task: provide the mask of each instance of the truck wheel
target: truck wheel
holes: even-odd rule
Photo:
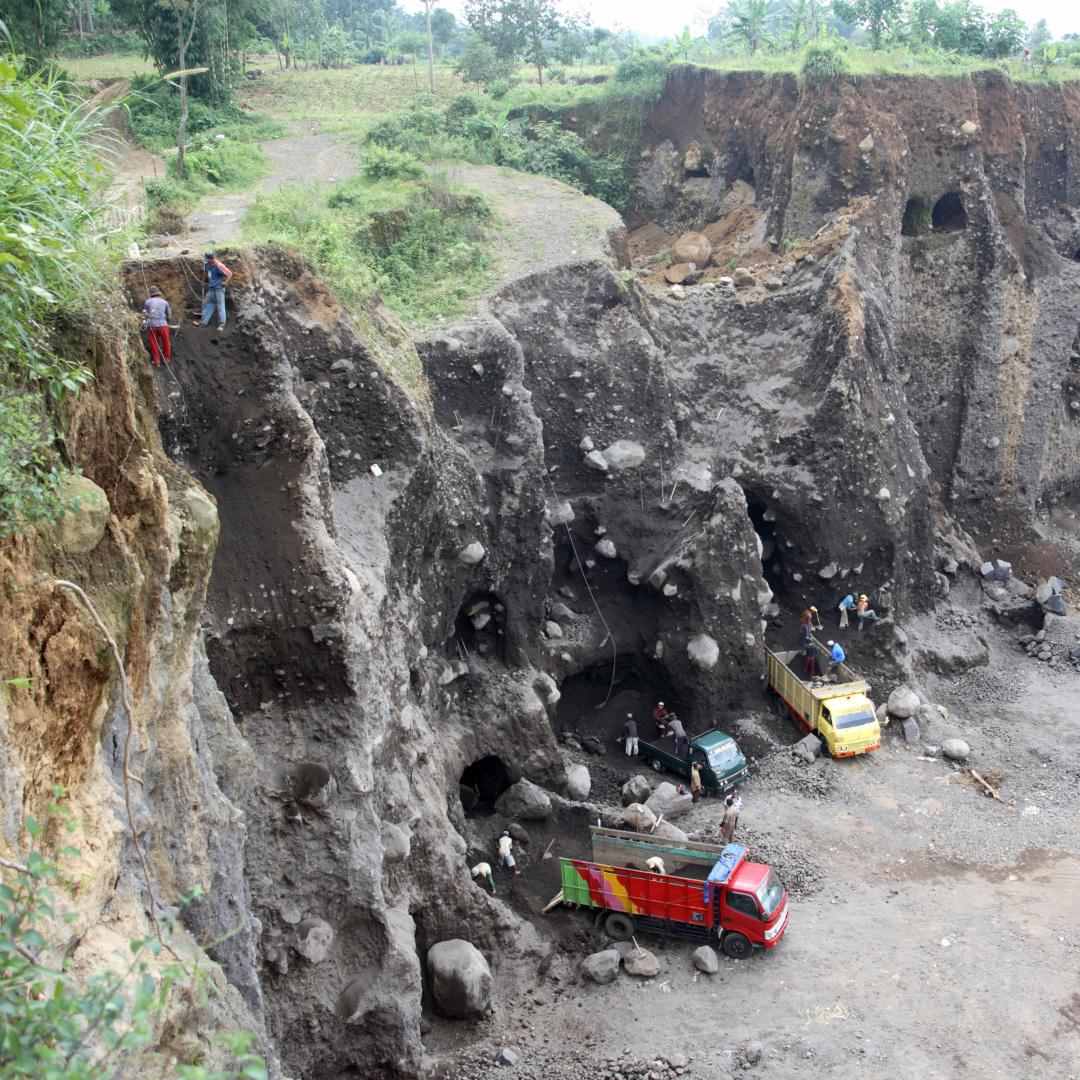
[[[604,925],[604,929],[607,936],[616,941],[629,941],[634,934],[635,928],[632,918],[624,914],[616,912],[609,915]]]
[[[740,960],[748,958],[752,954],[753,948],[751,943],[744,935],[734,932],[729,932],[724,935],[722,943],[722,949],[727,956],[733,959]]]
[[[663,766],[659,759],[654,758],[649,761],[652,769],[658,773],[663,773]]]

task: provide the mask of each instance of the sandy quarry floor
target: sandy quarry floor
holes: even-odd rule
[[[928,741],[958,734],[970,741],[975,766],[1001,779],[1002,803],[984,797],[951,765],[910,748],[891,730],[880,752],[862,760],[796,765],[783,747],[796,737],[785,721],[764,711],[746,718],[742,737],[758,753],[758,768],[742,792],[746,803],[738,838],[777,867],[793,892],[790,930],[779,948],[741,963],[722,958],[718,976],[697,975],[691,963],[692,946],[651,937],[643,942],[661,958],[661,975],[643,982],[625,974],[608,987],[586,984],[577,973],[581,958],[605,943],[586,915],[562,910],[542,917],[537,909],[557,888],[557,862],[536,857],[553,837],[552,855],[584,853],[586,823],[565,817],[535,831],[521,880],[499,879],[499,892],[557,943],[555,960],[531,990],[476,1027],[435,1023],[427,1044],[450,1076],[615,1077],[606,1060],[627,1053],[649,1059],[683,1053],[691,1058],[688,1075],[720,1079],[743,1070],[741,1052],[752,1039],[762,1042],[765,1054],[752,1071],[776,1077],[895,1078],[910,1080],[1078,1077],[1080,1071],[1080,679],[1071,671],[1054,673],[1016,651],[1008,634],[980,626],[993,649],[977,695],[946,682],[927,688],[955,713]],[[715,836],[721,808],[707,799],[677,824],[700,839]],[[614,749],[603,758],[581,757],[609,785],[628,774]],[[502,1045],[521,1055],[512,1070],[489,1064]],[[964,696],[978,696],[980,704],[966,708]]]

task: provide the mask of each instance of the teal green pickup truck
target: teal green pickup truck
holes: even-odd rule
[[[691,762],[697,761],[701,767],[701,773],[704,790],[708,794],[724,795],[747,778],[748,766],[745,758],[732,737],[717,729],[712,729],[691,739],[688,757],[677,757],[674,752],[654,743],[641,741],[639,745],[639,756],[650,763],[653,769],[659,772],[667,771],[689,779]]]

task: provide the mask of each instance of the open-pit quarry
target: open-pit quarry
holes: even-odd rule
[[[234,271],[227,328],[197,328],[200,260],[182,255],[127,263],[122,287],[132,314],[155,283],[183,317],[171,366],[150,369],[129,315],[117,310],[115,334],[69,335],[97,376],[70,419],[69,450],[89,497],[55,534],[4,545],[0,660],[34,680],[0,699],[3,828],[62,781],[86,829],[76,966],[89,970],[154,907],[178,909],[184,930],[220,967],[208,1017],[175,1028],[176,1059],[215,1025],[253,1029],[274,1076],[310,1080],[517,1077],[527,1080],[766,1077],[919,1080],[1080,1077],[1080,86],[1019,85],[992,73],[948,80],[876,77],[809,87],[794,78],[678,67],[644,125],[633,207],[625,215],[535,176],[506,210],[517,247],[535,231],[538,258],[508,267],[467,317],[414,338],[379,305],[353,320],[301,259],[275,247],[221,252]],[[646,801],[665,777],[623,752],[628,714],[651,740],[656,702],[673,707],[692,736],[716,726],[736,738],[750,765],[736,837],[787,884],[791,923],[778,947],[701,971],[690,942],[640,935],[656,964],[596,984],[582,963],[609,945],[588,912],[545,908],[560,888],[560,857],[590,858],[589,825],[628,828],[627,803]],[[846,760],[791,752],[802,733],[766,690],[765,648],[797,649],[800,612],[812,605],[867,682],[883,726],[880,750]],[[134,742],[125,765],[119,681],[86,610],[48,584],[53,576],[77,581],[103,612],[122,649],[134,699]],[[717,843],[723,804],[709,796],[665,820],[667,838]],[[839,629],[839,602],[865,593],[880,620]],[[429,952],[451,940],[460,970],[452,994]],[[606,135],[584,107],[563,121],[601,145]],[[497,840],[509,828],[519,874],[499,866]],[[484,860],[494,868],[494,896],[469,871]],[[131,844],[139,835],[153,886]]]

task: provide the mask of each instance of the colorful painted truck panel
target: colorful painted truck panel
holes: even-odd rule
[[[561,859],[562,903],[607,910],[604,925],[609,936],[622,941],[639,931],[650,930],[699,940],[718,940],[728,955],[739,959],[749,955],[754,946],[772,948],[781,940],[788,923],[788,897],[785,889],[769,866],[747,862],[747,848],[731,843],[725,847],[705,880],[565,858]]]

